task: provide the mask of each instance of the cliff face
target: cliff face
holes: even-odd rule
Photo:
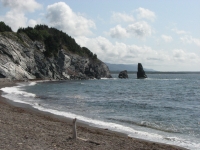
[[[27,35],[22,33],[18,34],[11,32],[1,32],[0,35],[0,78],[7,78],[20,80],[23,79],[34,79],[39,78],[46,79],[44,78],[57,79],[76,79],[103,78],[101,77],[109,78],[111,77],[110,72],[106,64],[99,60],[95,61],[86,57],[79,56],[79,55],[68,52],[62,49],[59,50],[57,56],[47,57],[42,53],[46,51],[43,43],[39,41],[32,41]]]

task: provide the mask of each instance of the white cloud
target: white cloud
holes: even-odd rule
[[[110,29],[109,34],[112,38],[121,38],[129,36],[128,35],[125,28],[123,28],[119,25],[118,25],[115,27]]]
[[[36,9],[40,9],[42,6],[34,0],[25,0],[27,1],[21,0],[1,0],[2,4],[6,7],[8,7],[11,9],[4,15],[6,16],[1,16],[2,21],[3,21],[11,27],[13,31],[18,31],[16,30],[20,27],[26,27],[28,23],[33,23],[33,21],[28,19],[25,15],[25,12],[34,12]]]
[[[198,46],[200,46],[200,39],[199,38],[195,38],[190,35],[189,32],[187,32],[183,30],[179,30],[175,28],[171,30],[173,31],[177,34],[182,35],[182,37],[180,37],[180,40],[184,43],[194,44]]]
[[[107,39],[103,37],[100,36],[95,38],[90,38],[82,37],[76,38],[76,40],[81,46],[85,46],[89,48],[92,52],[97,54],[98,58],[99,58],[105,62],[116,63],[120,63],[137,64],[137,63],[142,61],[143,62],[153,61],[154,62],[158,60],[163,61],[168,60],[168,58],[165,54],[161,54],[151,48],[152,47],[145,46],[129,45],[126,44],[121,42],[115,42],[114,44],[112,43]]]
[[[173,39],[171,36],[163,35],[161,35],[161,38],[166,42],[171,42]]]
[[[121,25],[118,25],[113,28],[111,28],[107,34],[111,36],[113,38],[127,38],[133,36],[141,38],[144,38],[150,35],[151,35],[152,31],[151,26],[149,25],[145,22],[137,22],[129,25],[125,28],[121,27]]]
[[[180,49],[174,49],[172,55],[173,53],[173,59],[179,61],[184,62],[182,61],[187,62],[194,62],[198,60],[199,60],[199,56],[194,53],[186,52],[184,50]]]
[[[189,33],[183,30],[179,30],[176,28],[172,29],[172,31],[173,31],[177,34],[186,34]]]
[[[50,25],[64,31],[69,34],[73,36],[88,35],[92,33],[91,28],[95,28],[95,23],[91,20],[87,19],[81,15],[72,11],[72,10],[66,3],[62,2],[59,2],[48,6],[47,9],[47,14],[46,16],[49,21]]]
[[[22,0],[1,0],[2,4],[7,7],[12,8],[12,10],[17,10],[21,12],[27,11],[29,12],[33,12],[37,9],[41,8],[42,6],[34,0],[24,0],[26,1]]]
[[[11,27],[13,31],[18,31],[16,30],[20,27],[26,27],[27,20],[29,20],[25,17],[24,13],[22,13],[14,11],[9,11],[9,13],[8,11],[4,17],[3,16],[3,21]]]
[[[179,49],[177,49],[173,51],[173,58],[176,60],[184,61],[185,59],[186,54],[183,50]]]
[[[139,7],[141,8],[139,8],[135,11],[139,14],[138,15],[137,14],[138,18],[143,19],[144,18],[149,20],[154,21],[156,17],[155,13],[147,9],[143,8]]]
[[[131,15],[129,15],[125,13],[113,12],[111,18],[112,21],[115,22],[121,22],[119,23],[124,22],[134,22],[135,20],[133,16]]]
[[[113,63],[118,64],[136,64],[139,62],[145,64],[145,67],[150,66],[150,68],[157,70],[164,71],[182,71],[191,69],[192,70],[197,70],[196,66],[200,66],[200,58],[197,54],[193,53],[187,52],[181,49],[176,49],[171,51],[161,50],[155,50],[148,46],[143,46],[133,45],[135,44],[130,45],[120,42],[111,43],[109,40],[103,37],[99,36],[100,37],[92,38],[80,37],[76,38],[76,41],[82,46],[88,47],[92,52],[97,54],[98,58],[105,62]]]
[[[200,46],[200,39],[194,38],[191,36],[185,36],[180,38],[182,42],[189,43],[190,44],[194,44],[198,46]]]
[[[149,25],[145,22],[137,22],[133,24],[132,24],[127,27],[127,32],[130,34],[132,34],[139,37],[145,37],[149,35],[151,35],[152,31],[151,26]]]
[[[36,24],[37,26],[38,22],[36,20],[30,19],[28,22],[28,26],[33,27],[35,27]]]
[[[192,38],[193,43],[194,43],[198,46],[200,46],[200,39]]]

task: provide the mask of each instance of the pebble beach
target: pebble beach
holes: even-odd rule
[[[3,150],[13,149],[22,150],[26,149],[49,150],[67,150],[65,149],[74,150],[82,149],[87,150],[91,149],[102,150],[112,149],[119,150],[123,149],[132,150],[183,150],[185,149],[177,146],[158,143],[132,138],[120,133],[94,127],[81,123],[77,121],[77,134],[78,138],[76,140],[72,139],[72,119],[64,118],[32,109],[31,108],[13,104],[13,103],[6,99],[0,96],[0,149]],[[16,83],[9,81],[3,82],[2,80],[0,83],[0,88],[8,86],[12,86]]]

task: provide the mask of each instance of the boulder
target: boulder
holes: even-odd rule
[[[118,76],[118,78],[124,78],[124,79],[128,78],[128,75],[127,70],[123,70],[125,71],[121,71]]]
[[[141,63],[138,63],[138,68],[137,77],[138,79],[142,79],[147,78],[147,74],[146,76],[144,69],[143,71],[143,67]]]

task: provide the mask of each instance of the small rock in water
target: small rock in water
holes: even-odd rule
[[[128,75],[127,70],[123,70],[125,71],[121,71],[118,76],[118,78],[124,78],[124,79],[128,78]]]

